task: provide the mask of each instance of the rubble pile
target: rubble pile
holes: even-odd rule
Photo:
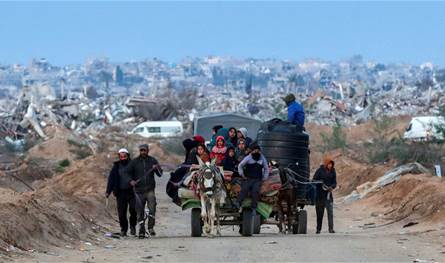
[[[187,58],[174,65],[156,58],[132,63],[113,63],[106,59],[95,59],[87,61],[84,65],[66,65],[62,67],[52,65],[46,59],[34,60],[27,66],[19,65],[0,65],[0,134],[16,148],[25,148],[25,142],[20,140],[31,130],[41,138],[47,139],[43,129],[46,125],[57,123],[77,132],[99,129],[109,125],[132,126],[141,121],[178,119],[188,125],[196,114],[215,112],[234,112],[264,120],[286,117],[286,109],[281,97],[290,92],[295,93],[299,101],[304,104],[308,123],[331,125],[338,121],[345,126],[351,126],[384,115],[396,116],[401,115],[437,114],[439,106],[444,105],[445,71],[430,63],[420,65],[394,64],[384,64],[364,61],[359,55],[350,59],[335,63],[318,60],[306,60],[295,62],[270,59],[241,59],[222,57]]]

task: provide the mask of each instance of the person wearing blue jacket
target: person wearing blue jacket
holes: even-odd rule
[[[224,127],[221,125],[215,125],[212,129],[212,136],[210,141],[208,145],[207,145],[209,152],[216,144],[216,138],[222,134],[218,134],[218,131]]]
[[[291,93],[284,97],[283,99],[286,104],[288,108],[288,122],[299,126],[304,127],[305,117],[304,109],[302,105],[296,101],[295,95]]]

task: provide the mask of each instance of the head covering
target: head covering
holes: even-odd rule
[[[222,129],[219,129],[216,135],[218,136],[216,137],[220,136],[223,136],[226,142],[230,139],[229,136],[229,129],[225,128],[220,128]]]
[[[328,164],[331,163],[332,163],[332,167],[334,167],[334,161],[328,156],[324,158],[324,160],[323,164],[326,169],[327,169]]]
[[[288,105],[294,101],[296,100],[295,95],[291,93],[282,98],[283,100],[286,104],[287,105]]]
[[[149,149],[149,145],[147,144],[141,144],[140,146],[139,144],[139,148],[140,150],[144,149],[148,151]]]
[[[203,138],[201,135],[196,135],[192,138],[200,144],[204,144],[205,142],[204,136]]]
[[[224,144],[225,142],[225,138],[222,136],[217,136],[216,141],[217,143],[219,140],[223,140]]]
[[[195,141],[191,139],[186,139],[182,142],[184,147],[186,151],[187,152],[191,151],[194,147],[196,147],[198,143]]]
[[[122,148],[120,149],[119,149],[118,153],[124,153],[129,154],[128,150],[126,148]]]
[[[250,145],[250,149],[253,151],[254,150],[260,150],[261,152],[261,147],[256,143],[254,143]]]
[[[211,129],[215,131],[215,133],[217,133],[219,129],[223,128],[223,126],[221,125],[216,125]]]
[[[226,155],[227,157],[228,155],[230,150],[231,150],[235,151],[236,154],[235,148],[236,147],[230,146],[227,148]]]
[[[241,128],[237,131],[241,132],[241,133],[245,139],[246,137],[247,139],[248,132],[247,128],[241,127],[243,128]]]

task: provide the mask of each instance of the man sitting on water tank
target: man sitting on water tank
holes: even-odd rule
[[[283,98],[282,98],[286,104],[288,108],[288,122],[299,126],[304,127],[305,115],[303,106],[300,103],[296,102],[296,98],[295,98],[294,94],[291,93],[289,94]]]

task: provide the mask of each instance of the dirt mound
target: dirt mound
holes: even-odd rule
[[[372,211],[384,215],[385,219],[396,221],[401,221],[407,219],[411,221],[437,223],[442,222],[445,215],[445,188],[444,179],[425,174],[409,174],[404,176],[399,181],[385,187],[377,193],[371,194],[369,198],[359,201],[358,204],[367,207],[368,211]]]
[[[62,160],[67,159],[73,161],[77,159],[82,159],[78,155],[79,148],[86,148],[83,150],[88,151],[87,146],[82,143],[84,139],[74,133],[70,130],[64,127],[58,127],[50,126],[44,131],[49,135],[49,139],[40,143],[29,150],[27,154],[30,158],[42,159],[47,160]]]
[[[106,209],[104,196],[107,177],[112,164],[118,156],[105,151],[96,155],[80,160],[75,161],[67,167],[64,173],[34,183],[36,190],[22,193],[18,193],[7,189],[0,189],[0,242],[0,250],[7,250],[11,245],[22,250],[43,249],[49,245],[60,246],[81,240],[87,240],[94,242],[94,237],[101,236],[117,223],[110,215],[109,210],[115,218],[115,211]],[[151,141],[151,155],[155,156],[161,162],[176,162],[175,158],[160,148],[159,143]],[[104,144],[113,147],[121,147],[121,141],[115,136],[115,144],[108,141]],[[134,144],[135,150],[140,140],[131,138],[125,141],[130,145]]]
[[[392,167],[392,166],[388,164],[379,166],[369,165],[365,163],[361,163],[353,160],[347,157],[341,157],[337,158],[336,162],[337,182],[338,188],[335,192],[341,196],[349,194],[356,189],[356,187],[361,185],[366,182],[373,181],[380,177],[384,175],[384,173]]]
[[[346,136],[347,143],[351,143],[364,142],[369,140],[377,134],[373,134],[374,124],[373,120],[368,122],[342,129]],[[310,144],[315,147],[323,145],[323,141],[321,135],[322,133],[330,135],[332,132],[332,127],[325,125],[319,125],[312,123],[306,124],[306,129],[310,135]],[[400,116],[391,118],[392,125],[388,132],[387,136],[393,136],[402,135],[408,124],[411,119],[410,116]]]
[[[326,152],[321,151],[323,143],[322,133],[330,135],[332,132],[332,127],[314,124],[310,123],[305,126],[310,135],[311,155],[310,153],[311,177],[322,163],[325,156],[330,156],[334,160],[337,173],[337,180],[338,186],[335,193],[340,196],[347,195],[351,193],[358,186],[364,183],[376,180],[388,170],[394,167],[395,163],[392,162],[383,164],[375,165],[367,163],[366,154],[362,146],[356,147],[358,142],[364,142],[369,141],[377,134],[373,134],[374,122],[370,121],[359,125],[343,128],[348,144],[348,148],[343,151],[337,150]],[[396,136],[401,135],[410,119],[408,116],[400,116],[391,119],[392,125],[388,132],[388,136]]]
[[[104,224],[113,223],[105,209],[103,196],[106,179],[105,175],[108,169],[107,164],[111,162],[103,156],[97,156],[81,161],[71,168],[68,172],[45,181],[40,188],[35,191],[23,193],[18,195],[9,190],[1,190],[0,213],[0,239],[4,243],[24,250],[41,249],[46,245],[61,246],[61,241],[70,242],[74,239],[84,239],[104,229]]]
[[[342,196],[350,194],[353,191],[359,186],[364,183],[375,180],[381,176],[383,176],[385,172],[393,167],[393,164],[377,165],[370,165],[366,163],[357,161],[345,155],[340,151],[334,151],[323,153],[315,151],[310,154],[311,172],[311,179],[315,172],[323,162],[323,159],[327,156],[334,160],[337,177],[337,187],[334,193],[338,196]]]
[[[48,126],[45,130],[50,137],[46,140],[40,142],[25,153],[24,158],[17,162],[16,172],[9,172],[16,178],[11,180],[11,176],[3,178],[11,183],[0,184],[20,192],[31,190],[27,185],[31,185],[40,180],[50,178],[57,173],[63,173],[70,164],[92,155],[92,151],[86,143],[84,138],[82,138],[71,131],[63,127]]]

